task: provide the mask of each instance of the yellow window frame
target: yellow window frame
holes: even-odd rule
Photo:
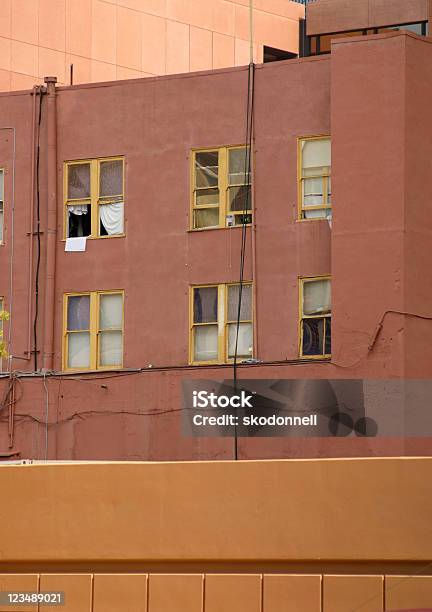
[[[326,341],[326,329],[327,325],[326,320],[329,319],[331,320],[332,314],[306,315],[303,314],[304,293],[304,285],[309,282],[324,280],[329,280],[331,283],[331,275],[323,275],[325,276],[307,277],[299,277],[299,301],[298,334],[299,344],[298,349],[300,358],[311,360],[317,359],[330,358],[331,354],[324,353],[319,355],[303,355],[303,321],[306,319],[324,319],[324,330],[323,347],[325,347]]]
[[[103,290],[101,291],[94,291],[65,293],[63,297],[63,326],[62,371],[78,371],[109,370],[118,369],[123,367],[124,348],[124,290]],[[99,336],[102,330],[100,328],[100,295],[122,295],[122,325],[120,329],[114,331],[122,331],[122,360],[121,364],[111,365],[100,365],[99,358]],[[87,368],[70,368],[68,365],[68,338],[69,334],[79,332],[88,331],[90,338],[90,366]],[[68,301],[69,297],[81,297],[84,296],[90,296],[89,330],[84,330],[70,331],[67,329],[68,309]]]
[[[190,230],[199,231],[214,229],[227,228],[227,215],[239,216],[245,213],[242,211],[231,211],[229,205],[229,191],[230,187],[245,185],[251,186],[251,172],[249,176],[249,182],[238,185],[229,185],[229,151],[239,149],[246,149],[248,145],[234,145],[232,146],[201,148],[192,149],[190,172],[191,195],[190,200]],[[197,192],[201,189],[196,186],[196,174],[195,169],[196,155],[200,153],[209,153],[211,152],[218,152],[218,178],[219,204],[205,205],[199,207],[196,203],[196,198]],[[195,227],[195,212],[201,210],[207,210],[212,208],[219,208],[219,216],[218,225],[205,227],[201,228]],[[251,206],[250,210],[246,213],[252,217],[253,213],[252,202],[252,188],[250,191],[250,200]],[[252,225],[250,223],[245,225]]]
[[[4,297],[0,295],[0,314],[4,309]],[[0,352],[0,372],[3,372],[3,358]],[[0,331],[4,331],[3,319],[2,321],[0,318]],[[0,342],[4,339],[0,333]]]
[[[331,140],[331,135],[327,134],[328,135],[320,135],[297,138],[297,164],[298,186],[297,190],[298,196],[298,202],[297,207],[298,211],[297,218],[300,221],[311,221],[324,219],[328,218],[325,214],[321,217],[307,218],[304,216],[305,212],[316,210],[326,211],[332,208],[332,204],[328,197],[328,193],[329,179],[331,179],[331,166],[327,167],[328,171],[321,174],[303,176],[303,166],[302,143],[308,141],[327,140]],[[317,179],[315,178],[323,179],[323,200],[322,204],[314,205],[305,207],[303,204],[303,199],[304,183],[305,179]]]
[[[107,235],[100,235],[99,216],[99,206],[110,202],[116,198],[122,197],[123,205],[123,225],[124,223],[125,189],[125,160],[124,156],[117,156],[113,157],[108,157],[78,160],[64,161],[63,176],[64,204],[64,226],[63,237],[65,240],[68,236],[68,206],[76,203],[91,204],[91,234],[86,238],[91,239],[101,239],[122,237],[126,233]],[[122,187],[123,193],[112,196],[100,196],[100,167],[103,162],[108,162],[111,161],[122,161]],[[68,177],[69,167],[75,165],[84,165],[90,164],[90,198],[68,199]]]
[[[0,192],[0,198],[1,214],[3,215],[3,219],[2,228],[0,236],[0,245],[4,245],[4,240],[5,218],[5,212],[4,208],[5,202],[4,203],[5,181],[5,169],[2,167],[0,167],[0,172],[3,176],[3,192]]]
[[[228,357],[228,335],[229,325],[238,321],[228,321],[228,287],[241,284],[237,282],[229,283],[215,283],[194,285],[190,287],[189,296],[189,363],[192,365],[213,365],[218,364],[233,363],[234,359]],[[211,323],[194,323],[194,290],[202,288],[217,288],[218,292],[218,305],[217,322]],[[195,353],[194,346],[194,328],[201,326],[207,326],[213,325],[218,327],[218,355],[217,359],[206,361],[197,361],[193,358]],[[252,319],[240,320],[240,323],[249,323],[253,326],[253,305],[251,305]],[[253,283],[251,281],[243,282],[243,287],[248,286],[252,287]],[[250,357],[254,357],[254,348]]]

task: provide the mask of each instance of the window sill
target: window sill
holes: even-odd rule
[[[215,227],[197,228],[188,229],[186,233],[191,233],[207,231],[222,230],[231,230],[236,228],[240,229],[244,226],[240,225],[236,225],[234,226],[230,226],[226,227],[220,226]],[[246,227],[252,227],[253,223],[248,223],[250,224],[245,224]]]
[[[325,354],[323,355],[301,355],[300,354],[299,359],[303,361],[309,361],[322,360],[327,359],[325,360],[330,360],[332,356],[331,354]]]
[[[294,221],[297,223],[309,222],[318,221],[332,221],[332,219],[329,219],[325,217],[321,217],[319,218],[308,218],[310,219],[304,218],[298,218]]]
[[[86,236],[87,240],[94,240],[109,239],[122,238],[126,237],[126,234],[122,233],[124,234],[109,235],[105,236]],[[67,238],[63,238],[62,240],[61,238],[61,242],[66,242]]]
[[[64,375],[87,374],[104,373],[107,372],[123,372],[138,371],[135,369],[125,368],[122,366],[114,366],[110,367],[108,366],[104,368],[94,369],[62,369],[56,372],[56,375]]]
[[[189,366],[194,367],[200,367],[205,366],[203,367],[220,366],[233,366],[235,360],[231,359],[230,360],[224,361],[199,362],[191,362],[190,361]],[[248,363],[247,364],[247,359],[253,359],[251,358],[246,358],[241,360],[237,360],[236,365],[252,365]]]

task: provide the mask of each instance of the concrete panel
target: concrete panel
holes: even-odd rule
[[[383,576],[323,576],[323,612],[345,612],[358,609],[364,612],[384,612],[383,603]]]
[[[321,576],[295,575],[265,575],[263,581],[263,612],[321,612]]]
[[[154,574],[149,577],[149,600],[148,612],[165,612],[168,610],[175,610],[179,612],[203,612],[204,575],[178,575]]]
[[[147,612],[147,582],[148,578],[146,574],[96,574],[94,577],[94,588],[93,586],[94,599],[92,612],[126,612]]]
[[[389,4],[388,0],[369,0],[369,26],[378,26],[393,25],[413,22],[426,21],[429,19],[429,11],[428,0],[411,0],[408,2],[405,0],[393,0]]]
[[[42,574],[40,577],[40,591],[56,592],[63,591],[65,594],[65,603],[61,608],[62,612],[92,612],[92,575],[88,574],[84,575],[68,574]]]
[[[0,574],[0,592],[37,592],[39,588],[39,574]],[[13,610],[17,612],[38,612],[38,605],[25,605],[15,604],[11,606],[4,607],[5,610]]]
[[[319,0],[319,2],[309,4],[307,8],[307,34],[310,35],[324,33],[338,32],[353,29],[367,28],[369,23],[369,0],[357,0],[353,2],[350,0]]]
[[[262,581],[261,576],[255,575],[224,575],[207,575],[205,585],[205,612],[261,612],[261,596]]]
[[[432,576],[385,576],[385,592],[386,610],[389,612],[425,608],[432,609]]]

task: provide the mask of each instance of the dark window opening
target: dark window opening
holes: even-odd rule
[[[68,238],[91,236],[91,204],[86,204],[84,205],[68,205]]]
[[[270,47],[264,45],[264,54],[263,59],[264,63],[286,60],[290,59],[294,59],[298,57],[297,54],[283,50]]]

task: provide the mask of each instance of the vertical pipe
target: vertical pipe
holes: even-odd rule
[[[36,101],[37,97],[40,93],[38,85],[34,85],[32,93],[32,118],[31,127],[32,131],[31,138],[31,179],[30,183],[31,187],[30,200],[30,217],[29,234],[28,283],[28,306],[27,310],[28,322],[27,321],[28,328],[27,347],[26,356],[29,361],[31,358],[31,339],[32,325],[31,321],[32,309],[33,287],[33,247],[34,225],[35,178],[35,142],[36,120]]]
[[[56,122],[56,92],[55,85],[57,81],[56,77],[45,77],[44,81],[47,86],[47,224],[46,247],[46,268],[45,291],[44,333],[43,352],[43,370],[52,370],[54,353],[54,329],[55,295],[56,246],[57,218],[57,173]]]
[[[253,0],[250,0],[249,13],[249,24],[250,46],[250,64],[254,63],[253,42]]]
[[[9,315],[8,324],[8,339],[9,365],[10,373],[12,370],[12,330],[13,308],[14,263],[14,230],[15,220],[14,222],[15,214],[15,180],[16,158],[16,131],[15,127],[0,127],[0,130],[11,130],[13,134],[12,174],[12,183],[11,206],[11,219],[10,242],[9,280],[9,300],[8,311]]]

